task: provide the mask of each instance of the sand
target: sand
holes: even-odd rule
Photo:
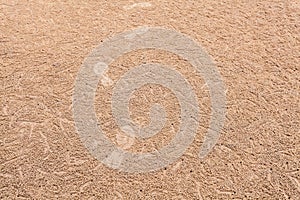
[[[160,1],[156,0],[150,1],[33,1],[1,0],[0,5],[0,199],[269,199],[299,199],[300,195],[300,48],[300,2],[296,0],[286,1]],[[211,101],[209,92],[204,80],[194,69],[189,62],[172,53],[153,49],[139,50],[125,54],[113,62],[106,73],[109,78],[104,80],[104,86],[99,83],[95,100],[95,108],[99,125],[113,143],[117,146],[131,152],[146,153],[161,148],[170,142],[180,125],[180,104],[170,89],[157,85],[146,85],[135,92],[130,101],[131,116],[134,122],[143,125],[149,124],[149,109],[153,103],[159,103],[165,108],[167,119],[162,130],[151,138],[140,140],[126,136],[117,125],[112,115],[111,104],[113,84],[127,71],[140,64],[152,62],[164,63],[182,74],[189,82],[194,89],[200,110],[199,126],[193,142],[179,159],[163,168],[151,172],[139,173],[128,173],[107,166],[93,156],[80,139],[74,120],[72,103],[76,78],[83,63],[93,50],[109,37],[141,26],[162,27],[174,30],[189,36],[202,46],[215,62],[226,86],[226,118],[219,139],[211,152],[201,160],[198,155],[208,130],[211,113]]]

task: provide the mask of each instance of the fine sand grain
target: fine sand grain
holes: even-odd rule
[[[127,0],[117,1],[90,0],[86,1],[69,0],[51,1],[0,0],[0,199],[186,199],[300,199],[300,22],[300,0],[232,1],[207,0],[201,1],[162,1],[158,0],[140,1]],[[156,171],[143,173],[129,173],[110,168],[92,156],[82,142],[75,126],[72,102],[75,80],[86,57],[99,45],[108,38],[120,33],[134,29],[141,26],[160,27],[175,30],[189,36],[202,46],[215,62],[226,86],[226,119],[219,139],[210,154],[201,160],[198,155],[208,129],[212,111],[210,95],[205,81],[194,69],[188,61],[170,52],[154,49],[147,49],[132,51],[114,60],[105,71],[96,92],[95,108],[100,127],[113,144],[127,151],[138,153],[146,153],[162,148],[170,142],[180,127],[180,105],[173,91],[158,84],[147,84],[134,92],[129,103],[130,116],[135,123],[145,126],[150,123],[149,109],[157,102],[164,107],[167,118],[162,129],[156,134],[146,139],[139,139],[127,134],[117,125],[112,112],[111,101],[114,85],[119,78],[130,69],[145,63],[162,63],[182,74],[194,89],[200,110],[199,125],[195,139],[181,157],[170,165]]]

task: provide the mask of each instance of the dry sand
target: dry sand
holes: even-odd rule
[[[300,198],[300,55],[300,4],[299,0],[283,1],[149,1],[145,2],[139,1],[44,1],[0,0],[0,199],[296,199]],[[203,79],[195,73],[188,62],[171,53],[155,50],[142,50],[132,52],[121,57],[114,62],[107,73],[112,80],[116,80],[128,69],[144,62],[159,62],[168,64],[183,74],[195,89],[201,111],[200,125],[193,143],[179,160],[161,170],[147,173],[134,174],[119,172],[104,165],[92,156],[81,142],[74,123],[72,107],[72,98],[75,79],[84,60],[90,52],[107,38],[121,32],[145,25],[170,28],[188,35],[196,40],[215,61],[226,85],[227,107],[226,121],[218,142],[213,151],[201,161],[197,155],[208,127],[210,112],[210,98]],[[136,92],[130,103],[133,121],[142,124],[149,124],[148,107],[157,101],[166,107],[166,113],[170,116],[161,132],[148,140],[135,141],[131,146],[127,137],[118,135],[119,129],[115,124],[110,108],[111,87],[98,87],[95,106],[102,129],[116,145],[133,152],[149,152],[162,147],[171,140],[178,127],[180,106],[171,91],[156,85],[147,85]]]

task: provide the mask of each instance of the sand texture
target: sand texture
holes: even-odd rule
[[[200,199],[300,199],[300,15],[300,1],[247,0],[162,1],[158,0],[142,1],[125,0],[119,1],[90,0],[84,1],[73,0],[51,1],[0,0],[0,199],[144,199]],[[163,106],[167,117],[161,130],[151,137],[144,139],[133,138],[125,134],[117,124],[111,107],[114,85],[125,73],[136,66],[148,63],[161,63],[182,74],[194,90],[200,112],[197,131],[194,139],[181,157],[162,169],[144,173],[129,173],[108,167],[93,156],[81,141],[74,122],[73,99],[75,80],[85,60],[91,52],[108,38],[120,33],[134,29],[141,26],[160,27],[175,30],[192,38],[201,45],[214,61],[226,87],[226,115],[221,135],[212,151],[203,159],[198,158],[199,151],[209,127],[212,103],[207,85],[202,76],[198,74],[188,61],[173,53],[156,49],[142,49],[129,52],[114,60],[106,71],[96,90],[95,103],[96,116],[103,131],[113,144],[127,151],[138,153],[152,152],[168,144],[180,128],[180,104],[173,91],[158,84],[147,84],[134,91],[129,102],[130,117],[135,123],[145,126],[150,124],[150,107],[157,102]]]

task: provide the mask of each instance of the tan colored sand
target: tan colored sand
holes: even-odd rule
[[[296,199],[300,198],[300,54],[300,2],[296,0],[288,1],[146,1],[34,1],[0,0],[0,199]],[[180,160],[160,171],[142,174],[127,174],[108,168],[92,157],[82,144],[75,129],[72,113],[72,95],[75,78],[85,57],[107,37],[136,27],[145,25],[168,27],[189,35],[199,42],[215,60],[227,86],[227,119],[220,138],[212,153],[203,160],[199,160],[198,153],[209,122],[210,108],[210,100],[203,79],[193,73],[189,63],[167,52],[159,52],[151,50],[133,52],[116,60],[108,73],[112,79],[118,79],[123,72],[143,62],[158,61],[170,65],[185,75],[196,90],[201,111],[201,124],[194,142]],[[167,93],[169,98],[158,98],[148,94],[150,84],[138,91],[131,102],[132,118],[137,122],[143,124],[149,123],[149,116],[145,114],[150,104],[159,100],[164,105],[170,117],[161,133],[146,141],[136,141],[129,151],[146,152],[164,146],[172,137],[178,126],[178,113],[180,108],[173,94],[168,90],[159,86],[152,86],[153,94],[159,96]],[[118,129],[113,121],[109,105],[110,89],[99,86],[96,98],[96,110],[102,108],[108,112],[97,112],[98,119],[104,123],[100,124],[114,143],[122,146],[122,139],[116,137]],[[149,101],[144,101],[145,95]]]

